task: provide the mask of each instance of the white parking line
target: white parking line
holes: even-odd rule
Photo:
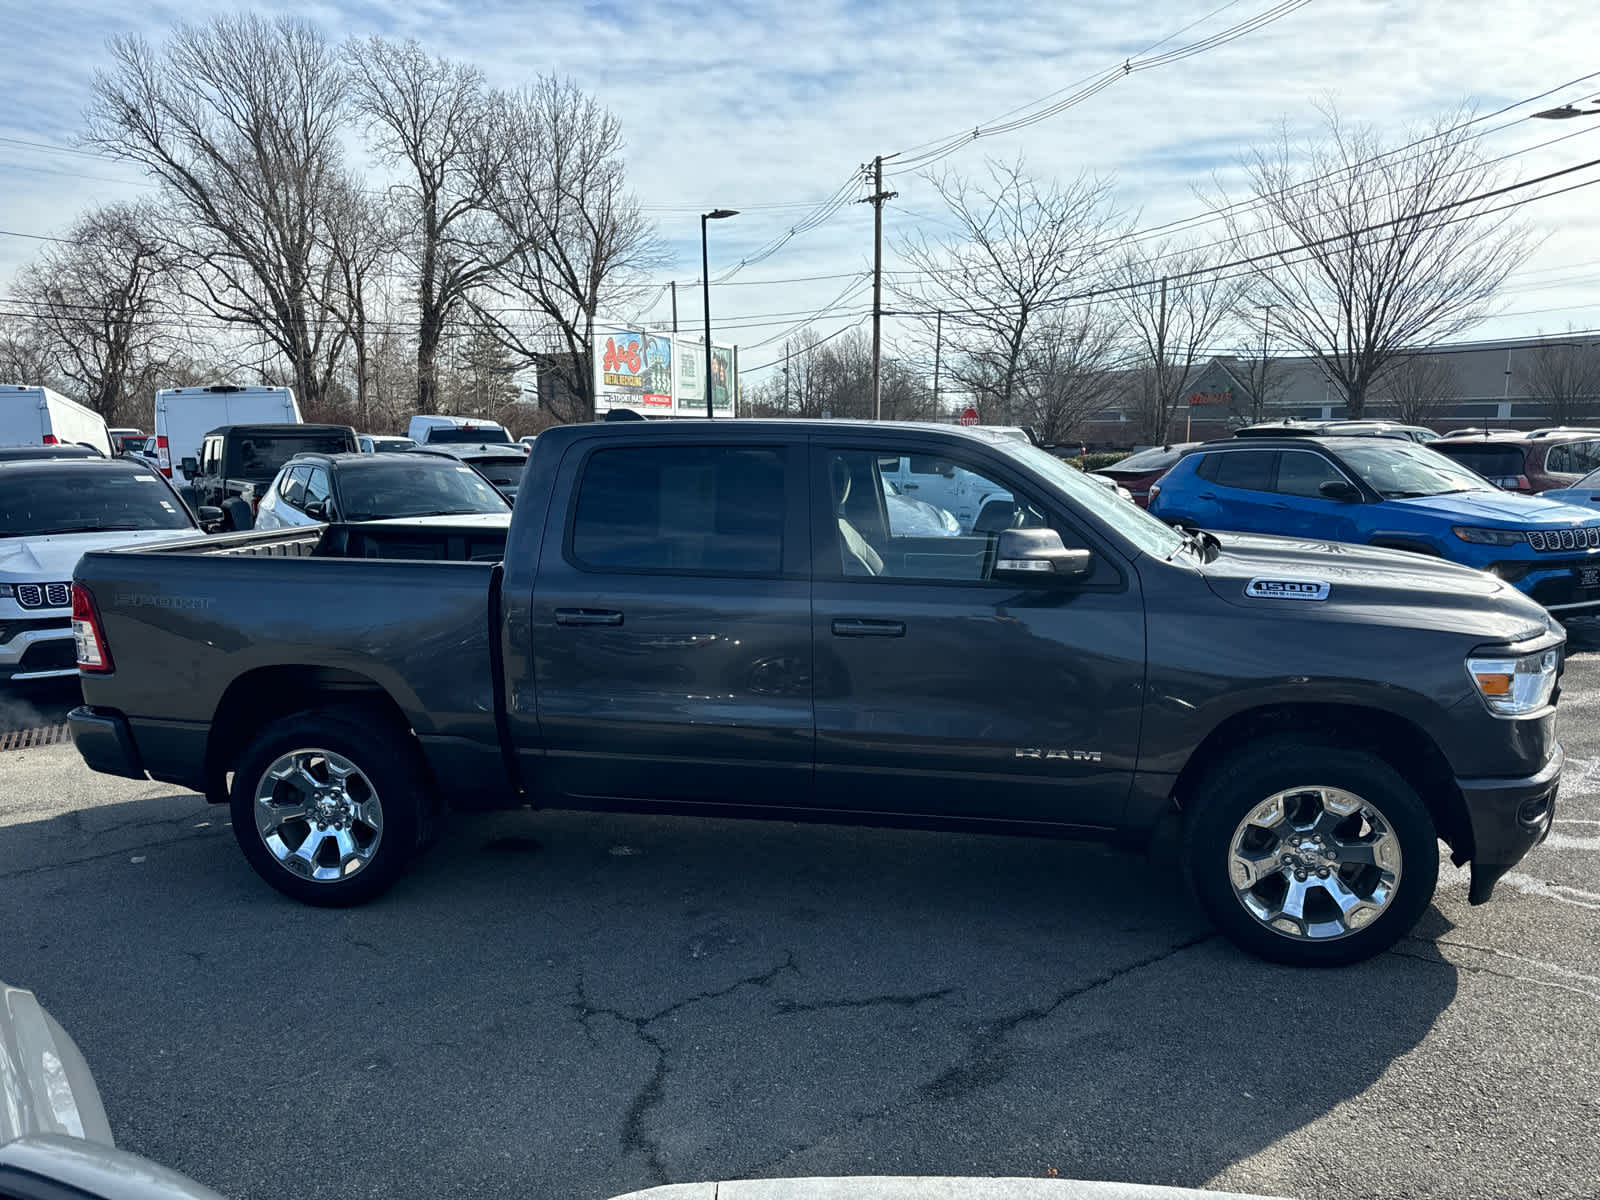
[[[1558,832],[1551,832],[1542,845],[1556,849],[1583,850],[1600,850],[1600,836],[1590,837],[1577,836]]]

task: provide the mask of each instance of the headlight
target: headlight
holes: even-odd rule
[[[1453,527],[1454,534],[1460,539],[1468,543],[1500,546],[1522,544],[1528,540],[1523,530],[1513,530],[1467,527]]]
[[[1467,660],[1469,675],[1492,713],[1503,716],[1521,716],[1541,709],[1549,703],[1557,677],[1559,653],[1555,648],[1527,655],[1493,655],[1473,656]]]

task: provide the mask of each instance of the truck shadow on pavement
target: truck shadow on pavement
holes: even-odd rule
[[[1336,971],[1298,971],[1249,960],[1209,931],[1167,866],[1098,848],[1051,841],[766,823],[530,812],[459,817],[391,894],[359,910],[314,910],[278,897],[244,866],[222,810],[181,794],[93,808],[0,829],[0,910],[8,915],[0,978],[33,989],[82,1046],[101,1085],[119,1142],[236,1197],[461,1194],[603,1197],[656,1183],[759,1176],[876,1174],[1045,1175],[1199,1186],[1314,1120],[1355,1145],[1372,1133],[1354,1100],[1427,1035],[1457,992],[1457,975],[1424,938],[1367,964]],[[1325,1194],[1333,1176],[1304,1164],[1275,1188],[1298,1197]],[[319,1141],[315,1173],[299,1151],[310,1126],[349,1134]],[[1433,909],[1419,932],[1435,937],[1449,926]]]

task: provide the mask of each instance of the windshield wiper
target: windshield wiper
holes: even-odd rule
[[[32,530],[16,536],[45,536],[95,532],[140,530],[147,527],[132,523],[116,523],[104,524],[96,523],[94,524],[84,524],[40,530]]]

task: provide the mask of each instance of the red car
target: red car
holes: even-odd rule
[[[1600,467],[1600,429],[1555,429],[1530,431],[1494,431],[1454,433],[1429,443],[1429,448],[1443,454],[1483,476],[1505,490],[1530,493],[1573,486],[1581,477]]]
[[[1138,452],[1108,467],[1098,469],[1096,473],[1109,477],[1130,493],[1135,504],[1141,508],[1147,507],[1150,486],[1166,474],[1185,452],[1201,442],[1184,442],[1149,448]]]

